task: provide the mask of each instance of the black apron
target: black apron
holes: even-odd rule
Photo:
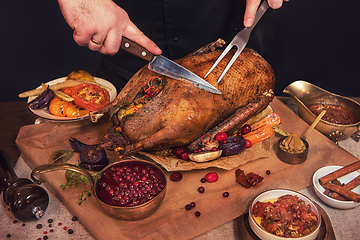
[[[147,36],[157,44],[163,50],[163,55],[171,59],[179,59],[209,43],[221,38],[229,43],[236,34],[245,27],[243,25],[243,20],[245,8],[245,0],[153,0],[149,1],[133,0],[114,1],[127,12],[131,21]],[[141,68],[148,63],[124,51],[120,50],[115,56],[104,55],[101,63],[97,72],[97,76],[101,77],[113,83],[119,92],[130,78]],[[247,46],[254,49],[266,58],[270,54],[273,40],[273,34],[274,16],[273,11],[269,9],[258,24],[253,31]]]

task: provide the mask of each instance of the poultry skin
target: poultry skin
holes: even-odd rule
[[[234,51],[230,51],[205,80],[222,92],[222,94],[215,94],[199,88],[187,81],[182,79],[174,80],[158,74],[150,70],[145,66],[135,74],[121,91],[115,100],[102,110],[91,114],[92,121],[96,122],[98,118],[104,114],[108,114],[113,125],[106,133],[101,142],[100,147],[106,149],[114,150],[121,156],[130,154],[143,150],[148,150],[152,151],[171,148],[177,146],[189,146],[190,151],[198,148],[200,137],[206,133],[213,135],[220,131],[231,133],[253,116],[264,110],[273,98],[273,91],[275,80],[274,73],[269,63],[253,50],[245,48],[221,81],[217,84],[217,80],[231,58]],[[222,52],[221,48],[225,44],[223,40],[219,40],[209,44],[181,59],[174,61],[200,76],[204,76]]]

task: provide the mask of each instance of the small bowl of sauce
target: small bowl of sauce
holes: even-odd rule
[[[308,154],[309,146],[308,142],[303,138],[301,138],[298,134],[294,133],[296,134],[290,134],[289,136],[285,136],[279,139],[277,146],[277,150],[276,154],[280,160],[286,163],[295,165],[304,162],[307,158]]]

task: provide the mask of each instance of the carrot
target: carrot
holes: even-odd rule
[[[251,125],[251,129],[254,130],[266,124],[268,124],[272,126],[276,126],[280,124],[281,123],[281,119],[279,115],[275,113],[270,113],[265,117],[257,122]]]
[[[274,135],[274,131],[271,125],[270,124],[266,124],[242,136],[246,139],[249,140],[250,140],[252,144],[254,144],[262,141]]]

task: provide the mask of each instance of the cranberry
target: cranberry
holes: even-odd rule
[[[270,170],[267,170],[266,173],[268,175],[271,173]]]
[[[198,189],[199,194],[200,193],[204,193],[205,192],[205,188],[202,186],[201,185]]]
[[[189,152],[187,151],[183,151],[185,152],[181,153],[180,158],[184,160],[187,160],[188,158]]]
[[[245,139],[246,143],[245,147],[248,148],[250,148],[252,145],[251,141],[247,139]]]
[[[198,211],[196,211],[195,214],[196,217],[198,217],[202,214]]]
[[[224,192],[223,195],[223,197],[229,197],[229,192]]]
[[[215,172],[209,172],[205,177],[206,181],[210,183],[216,182],[218,179],[218,174]]]
[[[191,208],[192,208],[190,204],[187,204],[185,207],[186,210],[191,210]]]
[[[191,202],[190,205],[193,209],[196,205],[196,203],[195,202]]]
[[[180,157],[181,153],[182,153],[186,150],[185,149],[184,147],[177,147],[173,148],[173,154],[176,156]]]
[[[128,161],[130,162],[118,163],[115,167],[111,168],[104,172],[100,181],[96,184],[96,192],[100,200],[112,206],[135,206],[144,203],[153,198],[161,192],[165,186],[164,183],[165,180],[160,172],[150,165],[145,163],[141,163],[134,161]],[[119,181],[115,180],[119,179]]]
[[[220,132],[215,135],[215,139],[218,141],[226,140],[227,136],[228,135],[224,132]]]
[[[182,178],[182,173],[180,172],[173,172],[170,176],[170,180],[176,182],[180,181]]]
[[[251,132],[251,128],[250,125],[246,124],[242,127],[241,131],[242,135],[244,135],[250,132]]]
[[[204,178],[203,177],[200,181],[202,182],[200,183],[206,183],[207,180]]]
[[[210,150],[214,152],[218,150],[216,147],[214,147]]]

